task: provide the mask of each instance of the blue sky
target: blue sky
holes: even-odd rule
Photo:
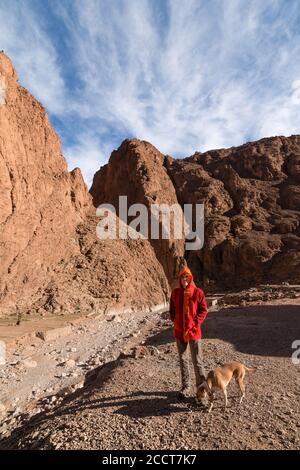
[[[178,157],[214,148],[228,147],[267,136],[299,134],[300,114],[300,0],[0,0],[0,46],[12,59],[19,75],[19,81],[33,93],[47,109],[50,119],[61,138],[63,152],[71,169],[79,165],[89,186],[96,170],[107,161],[112,150],[118,147],[124,138],[133,137],[148,140],[165,153]]]

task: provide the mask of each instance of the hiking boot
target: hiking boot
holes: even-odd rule
[[[187,398],[189,397],[189,390],[188,388],[184,388],[178,393],[177,398],[179,401],[183,401]]]

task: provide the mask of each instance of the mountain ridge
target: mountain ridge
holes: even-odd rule
[[[175,285],[179,262],[184,254],[195,275],[196,282],[208,291],[223,289],[237,289],[263,282],[300,282],[300,136],[264,138],[235,147],[198,152],[184,159],[177,159],[163,154],[150,143],[139,139],[126,139],[111,155],[109,161],[96,172],[89,193],[78,168],[69,172],[60,148],[60,140],[49,122],[45,109],[28,91],[17,83],[18,77],[11,61],[4,53],[0,53],[0,79],[2,94],[0,109],[0,177],[1,184],[0,217],[1,230],[0,237],[0,299],[1,315],[18,312],[39,314],[101,311],[126,308],[136,309],[167,302],[170,290]],[[184,240],[99,240],[96,236],[96,207],[103,202],[117,204],[119,195],[127,195],[129,205],[138,202],[145,204],[148,209],[152,203],[183,204],[205,203],[205,244],[201,251],[184,252]]]

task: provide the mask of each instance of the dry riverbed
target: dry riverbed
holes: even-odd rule
[[[192,396],[185,402],[177,402],[176,395],[179,385],[177,354],[173,340],[171,326],[166,313],[148,313],[136,318],[131,315],[109,321],[96,328],[95,319],[80,327],[82,331],[75,331],[62,342],[46,344],[42,360],[32,354],[30,360],[38,362],[37,366],[25,370],[36,370],[37,390],[49,391],[47,400],[29,394],[30,387],[28,383],[28,403],[33,410],[15,417],[12,413],[3,421],[0,448],[73,449],[298,449],[300,445],[300,366],[291,362],[292,343],[300,332],[300,308],[299,299],[284,299],[260,305],[211,310],[205,323],[203,345],[206,370],[228,361],[237,360],[258,367],[257,372],[246,377],[246,400],[238,407],[238,391],[233,383],[229,388],[230,407],[224,413],[221,395],[217,400],[211,415],[196,405]],[[50,366],[54,368],[59,376],[49,382],[41,377],[47,377]],[[25,373],[19,388],[26,384]],[[15,368],[16,380],[20,377]]]

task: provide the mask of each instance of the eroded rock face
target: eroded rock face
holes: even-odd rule
[[[156,304],[165,301],[168,291],[168,285],[162,268],[148,242],[138,241],[100,241],[96,236],[96,225],[95,210],[79,169],[68,172],[66,162],[61,152],[59,139],[49,122],[44,108],[29,92],[17,83],[17,75],[9,58],[0,52],[0,181],[1,185],[0,208],[0,314],[15,312],[17,307],[23,312],[37,312],[43,315],[49,312],[65,314],[75,312],[86,313],[112,307],[135,308]]]
[[[97,173],[91,190],[95,203],[108,202],[116,203],[119,194],[128,194],[129,203],[142,202],[147,204],[151,201],[170,203],[177,200],[182,207],[186,204],[205,203],[205,241],[203,249],[184,253],[195,275],[196,282],[209,289],[238,287],[252,285],[262,282],[290,280],[294,282],[300,282],[300,201],[299,172],[300,136],[270,138],[236,147],[195,154],[189,158],[177,160],[169,156],[164,157],[150,143],[136,140],[125,141],[118,150],[112,153],[109,163]],[[159,247],[156,251],[157,258],[161,261],[170,280],[173,272],[166,269],[174,260],[174,254],[170,249],[164,250]],[[181,254],[182,247],[177,241],[176,254]]]
[[[0,272],[0,290],[2,299],[8,292],[12,306],[19,297],[30,295],[42,278],[46,279],[50,269],[74,253],[76,248],[71,240],[75,225],[82,221],[90,204],[90,200],[80,172],[76,169],[70,174],[67,170],[67,165],[61,153],[59,140],[48,121],[44,108],[23,88],[17,84],[17,76],[9,59],[1,52],[0,61],[0,81],[5,84],[5,102],[0,105],[0,166],[1,196],[0,213],[1,235],[0,255],[1,259]]]
[[[153,248],[146,240],[99,240],[96,236],[96,226],[99,220],[94,214],[94,208],[82,223],[77,226],[74,235],[78,250],[73,256],[56,266],[45,288],[40,289],[40,294],[30,308],[41,313],[45,312],[64,313],[79,313],[83,314],[119,311],[130,308],[133,312],[166,302],[169,294],[169,286],[163,270],[155,255]]]
[[[95,174],[92,187],[90,191],[93,197],[94,204],[96,207],[103,203],[110,203],[115,207],[118,214],[119,196],[123,195],[127,196],[128,207],[136,203],[141,203],[149,209],[152,204],[160,204],[164,203],[170,205],[178,203],[175,189],[165,166],[165,157],[150,143],[136,139],[125,140],[117,150],[112,153],[108,164],[103,167]],[[151,244],[159,261],[162,265],[166,276],[171,286],[176,282],[176,274],[178,266],[178,262],[184,253],[184,240],[174,240],[171,235],[169,240],[160,239],[156,240],[149,238]],[[151,225],[149,220],[149,234]],[[169,233],[172,234],[172,228]]]
[[[198,253],[191,252],[187,255],[197,274],[198,282],[211,287],[217,286],[232,287],[256,284],[260,282],[291,280],[293,282],[300,282],[300,189],[299,185],[300,149],[300,136],[270,138],[236,147],[195,154],[187,159],[178,161],[169,161],[168,172],[175,185],[178,199],[183,203],[194,202],[204,202],[206,209],[205,247]],[[203,178],[204,172],[207,176],[205,182]]]
[[[88,313],[107,309],[142,308],[167,301],[170,287],[175,285],[178,262],[184,253],[183,240],[101,240],[96,237],[96,224],[95,207],[104,202],[118,206],[118,195],[128,195],[128,206],[141,202],[149,208],[151,204],[176,204],[205,203],[205,242],[202,250],[186,252],[186,257],[198,283],[207,289],[247,286],[263,282],[300,282],[300,136],[269,138],[234,148],[198,153],[180,161],[164,155],[149,143],[135,139],[127,140],[111,155],[109,162],[95,174],[90,196],[78,169],[68,172],[66,162],[61,153],[59,139],[49,123],[44,109],[31,94],[17,83],[17,74],[6,55],[0,52],[0,181],[1,185],[0,206],[0,314],[19,311],[36,313]]]

